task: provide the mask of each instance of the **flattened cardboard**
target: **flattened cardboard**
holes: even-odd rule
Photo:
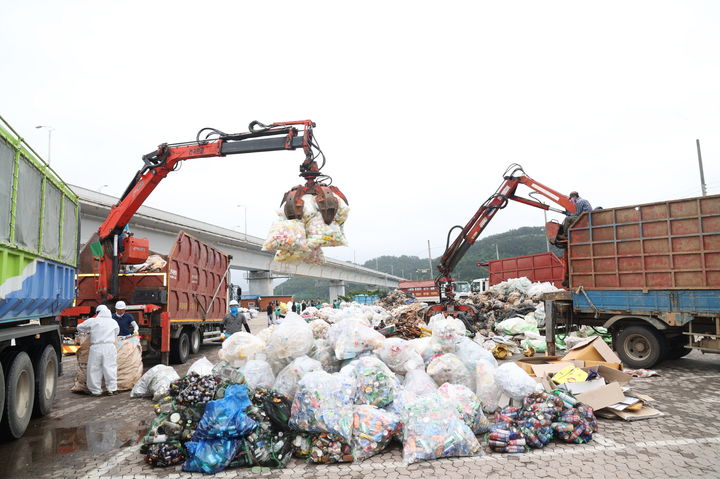
[[[536,356],[529,358],[521,358],[517,360],[516,364],[524,370],[529,374],[532,375],[534,374],[532,368],[533,365],[548,364],[559,361],[561,356]]]
[[[646,419],[663,416],[665,414],[660,411],[651,407],[645,406],[638,411],[618,411],[610,409],[606,409],[609,413],[618,417],[626,421],[633,421]]]
[[[620,359],[602,339],[601,337],[594,337],[575,345],[561,360],[572,360],[595,361],[614,363],[621,363]]]
[[[595,368],[601,365],[614,369],[619,370],[623,369],[621,363],[614,363],[602,361],[595,361],[585,360],[583,362],[585,367]],[[578,362],[580,361],[575,361]]]
[[[632,378],[630,375],[618,370],[613,369],[604,365],[601,365],[596,368],[599,375],[605,379],[607,383],[617,382],[622,386],[628,385]]]
[[[611,383],[589,392],[577,395],[576,397],[579,401],[588,405],[594,409],[597,410],[616,404],[624,400],[625,396],[619,383],[615,382]]]

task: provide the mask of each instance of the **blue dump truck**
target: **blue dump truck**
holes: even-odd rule
[[[614,349],[625,365],[634,368],[648,368],[664,359],[678,359],[695,349],[707,353],[720,353],[720,194],[647,204],[596,210],[583,214],[570,229],[566,255],[568,290],[545,295],[549,352],[553,355],[555,333],[567,332],[580,325],[606,327],[612,334]]]
[[[24,433],[31,418],[45,415],[51,410],[61,370],[62,343],[57,317],[62,310],[72,305],[75,291],[75,277],[78,253],[79,219],[78,198],[70,189],[4,119],[0,117],[0,415],[0,434],[9,438],[20,438]]]

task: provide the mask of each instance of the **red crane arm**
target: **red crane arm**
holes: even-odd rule
[[[515,201],[542,209],[563,212],[575,213],[575,205],[564,195],[528,177],[519,165],[511,165],[505,173],[503,182],[496,192],[485,201],[470,220],[465,227],[457,226],[453,227],[448,234],[448,246],[440,260],[438,267],[440,275],[436,280],[437,285],[444,281],[451,285],[451,274],[468,249],[475,243],[478,237],[487,226],[498,211],[506,206],[509,200]],[[521,183],[555,203],[561,206],[563,210],[553,208],[539,201],[517,196],[516,191]],[[453,230],[461,227],[461,231],[454,240],[450,245],[450,236]]]
[[[195,142],[160,145],[157,150],[143,156],[144,166],[137,173],[118,202],[111,209],[107,217],[99,227],[98,234],[103,251],[102,256],[98,258],[97,292],[102,301],[112,299],[118,294],[118,277],[120,264],[118,239],[124,228],[160,182],[184,160],[256,152],[303,149],[306,157],[300,166],[300,174],[306,181],[306,185],[293,188],[294,195],[287,193],[286,197],[292,201],[294,208],[302,210],[301,196],[308,193],[316,195],[330,206],[328,216],[334,216],[332,193],[348,201],[337,187],[314,181],[319,177],[325,178],[320,172],[324,162],[324,157],[313,140],[314,123],[309,120],[265,124],[255,121],[250,124],[248,133],[226,134],[216,129],[206,128],[199,132]],[[322,156],[322,163],[319,167],[315,160]],[[206,131],[205,139],[199,138]]]

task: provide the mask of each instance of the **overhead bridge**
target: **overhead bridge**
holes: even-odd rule
[[[344,295],[346,282],[360,283],[369,287],[396,288],[402,278],[339,260],[328,258],[324,264],[291,264],[274,262],[274,253],[261,250],[263,239],[173,213],[149,207],[143,205],[134,216],[130,225],[134,235],[150,239],[151,250],[169,252],[179,231],[183,231],[223,251],[232,256],[231,269],[248,271],[249,294],[273,295],[272,278],[279,276],[296,276],[329,280],[329,295],[331,300],[340,295]],[[103,220],[107,217],[111,207],[118,202],[118,198],[92,190],[76,186],[71,186],[80,199],[81,233],[81,243],[85,243],[98,229]]]

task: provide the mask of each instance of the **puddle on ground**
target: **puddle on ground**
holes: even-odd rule
[[[149,421],[133,421],[121,423],[105,422],[91,423],[76,427],[62,427],[55,425],[56,421],[45,420],[31,423],[23,437],[16,441],[0,442],[0,477],[12,477],[9,475],[24,472],[35,464],[50,462],[54,460],[60,460],[62,455],[78,452],[101,453],[124,447],[128,447],[139,443],[149,426]]]

